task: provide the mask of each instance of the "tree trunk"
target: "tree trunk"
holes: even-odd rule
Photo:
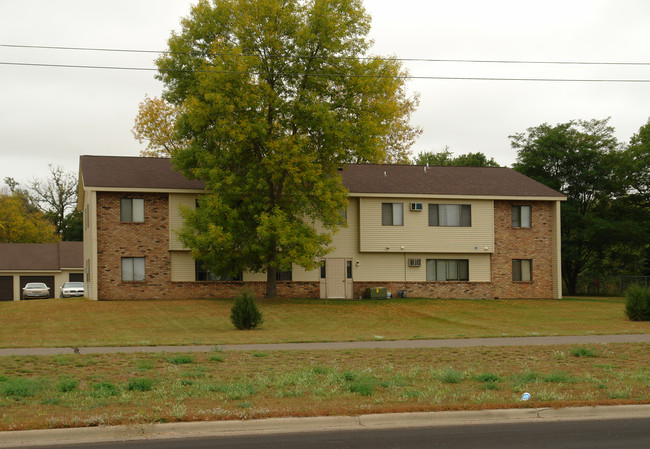
[[[267,276],[266,289],[265,299],[274,299],[277,295],[277,286],[276,281],[277,272],[275,268],[269,268],[267,272]]]

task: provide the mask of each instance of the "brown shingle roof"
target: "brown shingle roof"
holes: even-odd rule
[[[201,181],[186,179],[182,174],[174,170],[169,159],[165,158],[133,157],[105,156],[80,156],[80,169],[85,187],[100,187],[146,188],[167,189],[203,189],[205,184]]]
[[[4,243],[0,244],[0,270],[23,271],[41,270],[44,271],[57,271],[63,268],[68,268],[83,269],[83,242],[60,242],[47,244],[37,243]]]
[[[481,167],[470,167],[395,165],[351,164],[342,171],[345,185],[351,193],[388,194],[414,194],[513,197],[549,197],[563,199],[564,195],[509,168]]]
[[[563,199],[563,195],[509,168],[475,167],[429,167],[406,165],[350,164],[340,171],[345,186],[354,194],[413,194],[518,197],[547,197]],[[204,189],[204,183],[197,180],[188,180],[182,175],[174,170],[169,159],[160,158],[91,156],[81,156],[80,167],[85,187],[100,187],[179,189]]]

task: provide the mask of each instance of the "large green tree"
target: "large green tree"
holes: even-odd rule
[[[626,186],[617,174],[617,168],[621,161],[622,151],[614,135],[614,130],[606,120],[578,120],[554,125],[544,124],[527,130],[527,132],[510,136],[512,147],[519,151],[514,168],[524,174],[566,194],[568,199],[562,205],[562,274],[565,286],[569,294],[576,294],[579,275],[599,262],[599,257],[609,249],[624,242],[632,236],[629,232],[635,222],[625,223],[627,217],[608,213],[608,207],[616,197],[625,194]]]
[[[276,272],[290,268],[293,262],[308,269],[315,268],[341,222],[340,212],[347,205],[347,195],[337,171],[343,164],[353,162],[406,162],[409,148],[420,131],[409,124],[409,118],[417,104],[417,98],[407,96],[404,85],[405,73],[397,60],[368,56],[370,21],[360,0],[201,0],[182,21],[182,29],[169,38],[169,52],[158,59],[159,78],[164,84],[165,114],[173,120],[171,162],[188,177],[206,181],[206,192],[196,209],[185,211],[186,222],[180,236],[195,256],[215,272],[232,273],[247,270],[267,273],[267,297],[276,296]],[[146,101],[139,117],[145,108],[153,109]]]

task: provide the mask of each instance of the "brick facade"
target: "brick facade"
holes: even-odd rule
[[[171,282],[171,262],[169,236],[169,202],[167,193],[121,193],[97,192],[97,225],[98,299],[105,300],[176,299],[191,298],[231,298],[246,290],[259,298],[265,296],[266,282]],[[552,247],[553,204],[549,201],[530,202],[494,201],[495,251],[491,257],[492,282],[365,282],[354,282],[353,297],[358,299],[368,287],[386,286],[395,296],[398,290],[406,289],[408,297],[449,298],[553,298]],[[319,298],[320,282],[311,282],[278,282],[278,296],[291,298]],[[124,223],[120,221],[120,198],[144,198],[144,223]],[[122,281],[122,261],[123,257],[145,257],[145,281]],[[531,228],[511,228],[511,209],[512,205],[532,205]],[[532,259],[532,282],[512,282],[512,259]]]
[[[408,297],[472,299],[489,299],[493,298],[512,299],[542,298],[547,299],[553,298],[552,243],[553,203],[546,201],[533,202],[503,201],[494,201],[495,252],[491,255],[491,282],[354,282],[354,299],[362,296],[367,288],[383,286],[395,296],[399,290],[405,290]],[[532,259],[532,282],[514,282],[512,275],[512,259]],[[531,205],[531,228],[513,228],[511,222],[511,207],[518,205]]]

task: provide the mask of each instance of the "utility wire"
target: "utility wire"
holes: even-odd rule
[[[599,83],[650,83],[650,79],[612,79],[538,78],[494,77],[469,77],[447,76],[422,76],[404,75],[400,76],[380,75],[364,75],[348,74],[326,73],[286,73],[284,75],[299,76],[360,78],[386,78],[416,80],[449,80],[484,81],[516,81],[539,82],[576,82]],[[264,72],[258,72],[210,70],[163,70],[149,67],[132,67],[110,66],[82,65],[37,63],[5,62],[0,61],[0,65],[15,66],[44,67],[59,68],[82,69],[118,70],[127,71],[153,71],[165,73],[211,73],[215,74],[256,75],[264,75]]]
[[[650,62],[627,62],[605,61],[552,61],[518,60],[493,60],[471,59],[453,59],[431,58],[388,58],[366,57],[336,57],[333,59],[349,59],[366,60],[370,59],[389,60],[405,62],[432,62],[455,63],[478,63],[501,64],[536,64],[559,65],[604,65],[627,66],[650,66]],[[79,51],[113,52],[134,53],[165,54],[204,54],[195,51],[183,52],[148,50],[100,48],[84,47],[49,46],[33,45],[5,44],[0,44],[0,47],[16,48],[58,50]],[[254,57],[259,56],[254,54],[220,53],[212,53],[212,55],[221,56]]]

